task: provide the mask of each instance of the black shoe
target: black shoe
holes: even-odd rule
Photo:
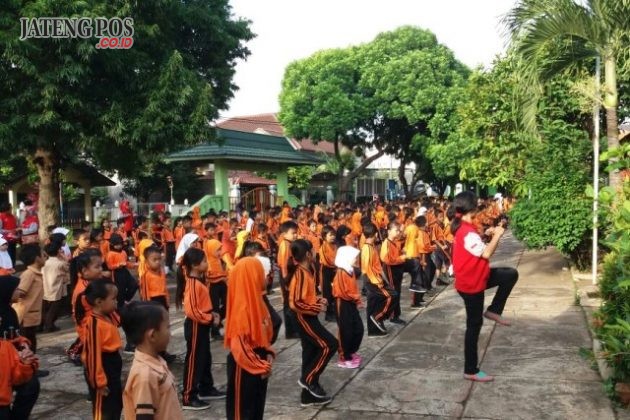
[[[49,376],[50,372],[48,370],[44,370],[38,369],[36,373],[37,378],[43,378]]]
[[[379,330],[384,333],[387,333],[387,330],[384,325],[382,321],[377,321],[374,315],[370,315],[370,319]]]
[[[368,337],[384,337],[388,335],[388,333],[387,332],[377,331],[375,332],[368,332]]]
[[[289,340],[294,339],[299,339],[300,337],[298,333],[293,333],[295,334],[285,334],[285,339]]]
[[[216,341],[220,341],[224,339],[223,335],[220,334],[216,334],[211,336],[212,340]]]
[[[135,352],[135,347],[129,343],[127,343],[123,351],[126,354],[134,354]]]
[[[450,282],[442,280],[443,279],[439,278],[438,279],[436,282],[437,285],[440,286],[446,286],[450,285]]]
[[[314,397],[319,398],[323,398],[327,397],[326,391],[317,383],[311,384],[309,385],[304,382],[300,379],[298,381],[298,385],[308,392],[309,393]]]
[[[402,325],[406,325],[406,322],[403,320],[397,317],[395,318],[390,319],[390,322],[396,324]]]
[[[201,400],[206,401],[222,399],[226,398],[226,393],[217,389],[214,387],[208,392],[199,392],[198,398]]]
[[[422,301],[422,302],[415,303],[411,305],[411,308],[422,308],[426,306],[426,302]]]
[[[428,291],[423,287],[412,284],[409,289],[411,292],[420,293],[425,293]]]
[[[271,295],[275,294],[275,291],[272,289],[268,289],[267,291],[267,295]]]
[[[301,401],[300,405],[303,407],[316,406],[320,406],[325,405],[331,402],[332,398],[328,396],[322,397],[316,397],[306,390],[302,390],[301,397]]]
[[[210,404],[201,400],[197,398],[196,399],[192,399],[187,403],[183,403],[182,405],[182,409],[185,410],[191,410],[195,411],[204,410],[210,408]]]
[[[333,314],[326,314],[325,317],[325,321],[330,322],[336,322],[336,316]]]

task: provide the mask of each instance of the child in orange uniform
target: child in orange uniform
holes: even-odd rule
[[[210,350],[209,336],[211,324],[218,325],[220,320],[219,314],[214,312],[206,283],[205,276],[208,269],[208,264],[203,250],[196,248],[189,248],[183,255],[177,281],[176,304],[178,308],[183,305],[185,315],[184,328],[184,333],[186,341],[186,353],[183,382],[183,410],[201,410],[209,408],[209,404],[201,399],[206,400],[224,398],[226,394],[215,389],[211,370],[212,360]]]
[[[339,349],[339,359],[337,367],[354,369],[359,367],[361,363],[361,356],[357,353],[364,334],[364,327],[358,309],[362,307],[361,296],[357,284],[355,268],[358,264],[359,250],[349,246],[342,246],[336,252],[335,263],[337,270],[333,283],[333,293],[337,317]]]
[[[366,242],[361,250],[361,270],[363,274],[368,280],[364,282],[367,290],[367,309],[368,336],[383,336],[387,335],[387,329],[385,328],[384,321],[389,316],[391,309],[392,298],[393,291],[387,289],[383,279],[382,267],[379,255],[374,245],[375,240],[378,233],[378,228],[372,223],[363,226],[363,233],[366,238]]]
[[[299,338],[297,322],[294,314],[289,305],[288,268],[289,263],[292,257],[291,250],[291,243],[296,240],[298,227],[295,222],[288,220],[280,225],[280,236],[278,245],[277,264],[280,270],[280,283],[283,299],[283,309],[285,324],[285,338],[290,339]]]
[[[88,385],[92,402],[93,418],[98,419],[119,419],[122,411],[122,386],[121,382],[122,360],[120,353],[121,343],[117,322],[112,317],[117,307],[117,288],[112,282],[100,279],[91,282],[83,293],[85,300],[92,310],[86,314],[82,306],[77,308],[76,321],[85,325],[85,339],[81,357],[85,368],[85,375]]]
[[[335,242],[336,236],[335,230],[329,226],[325,226],[322,230],[322,235],[323,241],[319,251],[320,276],[319,276],[322,295],[328,301],[333,302],[332,283],[336,273],[335,258],[337,246]],[[333,305],[327,307],[325,319],[327,321],[335,321],[335,310]]]

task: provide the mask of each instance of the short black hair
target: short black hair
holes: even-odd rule
[[[114,246],[123,245],[124,241],[121,235],[117,234],[118,233],[113,233],[110,237],[109,242],[111,246]]]
[[[363,233],[366,238],[370,238],[375,237],[378,231],[377,227],[372,223],[370,223],[363,226]]]
[[[291,229],[298,230],[298,224],[291,220],[290,220],[283,222],[279,227],[280,234],[281,233],[285,233],[289,231]]]
[[[265,253],[266,251],[262,245],[258,242],[251,241],[247,241],[244,246],[243,249],[243,256],[253,256],[257,253]]]
[[[62,246],[62,242],[52,240],[49,244],[46,245],[44,249],[47,255],[50,256],[57,256]]]
[[[27,266],[32,265],[39,256],[41,256],[41,247],[37,244],[34,243],[21,246],[20,259],[26,267]]]
[[[161,254],[162,252],[160,248],[157,245],[153,244],[152,244],[143,251],[143,255],[145,259],[148,259],[149,255],[156,253]]]
[[[157,302],[149,301],[133,301],[123,307],[121,311],[121,324],[127,339],[132,345],[136,346],[142,344],[146,331],[152,329],[158,329],[164,320],[164,315],[165,311],[164,307]]]

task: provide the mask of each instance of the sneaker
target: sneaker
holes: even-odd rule
[[[414,308],[422,308],[426,306],[426,302],[422,301],[420,302],[414,303],[409,307]]]
[[[333,314],[326,314],[325,317],[325,321],[330,322],[336,322],[336,316]]]
[[[440,286],[446,286],[450,285],[450,282],[444,279],[440,278],[438,278],[438,280],[436,282],[437,285]]]
[[[420,293],[426,293],[427,291],[424,287],[413,284],[411,284],[409,289],[411,292]]]
[[[215,334],[211,336],[212,340],[217,341],[222,341],[224,338],[224,336],[219,333],[220,334]]]
[[[55,332],[60,331],[60,327],[53,325],[52,327],[44,329],[44,333],[51,333]]]
[[[126,354],[134,354],[135,352],[135,347],[129,343],[127,343],[123,351]]]
[[[183,403],[182,405],[182,409],[185,410],[190,410],[195,411],[204,410],[210,408],[210,404],[201,400],[197,398],[191,400],[187,403]]]
[[[216,400],[226,398],[226,393],[217,389],[214,387],[208,392],[199,392],[198,398],[203,401]]]
[[[319,398],[325,398],[327,395],[325,390],[317,383],[311,384],[309,385],[304,382],[300,379],[298,381],[298,385],[308,392],[313,396]]]
[[[511,326],[511,322],[500,315],[490,311],[486,310],[484,313],[484,317],[488,319],[492,320],[501,325],[506,326]]]
[[[37,378],[43,378],[49,376],[50,372],[47,370],[38,369],[36,373]]]
[[[386,332],[377,331],[377,332],[368,333],[368,337],[384,337],[388,335],[388,333]]]
[[[387,330],[382,322],[383,321],[377,321],[374,315],[370,315],[370,319],[374,324],[381,332],[386,333],[387,331]]]
[[[362,361],[362,355],[361,357],[358,353],[354,353],[353,355],[352,353],[352,358],[353,362],[355,360],[359,362],[360,364]]]
[[[337,362],[337,366],[341,368],[350,369],[355,369],[359,367],[360,365],[360,361],[355,359],[346,360],[341,359]]]
[[[406,321],[403,320],[397,317],[395,318],[390,319],[390,322],[395,324],[402,325],[406,325]]]
[[[328,396],[320,397],[313,396],[309,391],[303,390],[301,394],[301,406],[303,407],[316,406],[320,406],[325,405],[331,402],[332,398]]]
[[[494,376],[488,375],[484,372],[480,371],[475,374],[464,374],[464,379],[465,379],[478,382],[490,382],[494,380]]]

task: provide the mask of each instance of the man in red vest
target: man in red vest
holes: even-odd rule
[[[16,248],[19,235],[18,234],[18,223],[16,218],[12,213],[12,205],[7,202],[0,204],[0,233],[8,241],[8,252],[14,265],[16,261]]]

